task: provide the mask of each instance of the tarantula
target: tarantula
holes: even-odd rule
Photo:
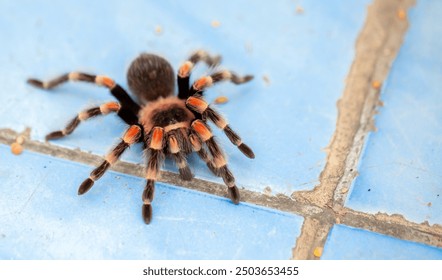
[[[159,178],[160,168],[166,156],[172,157],[178,167],[180,176],[184,180],[191,180],[193,176],[185,158],[192,152],[196,152],[216,176],[221,177],[228,188],[228,193],[233,203],[239,204],[240,196],[233,174],[228,168],[226,158],[220,146],[215,140],[206,120],[209,120],[222,130],[231,142],[245,155],[250,158],[254,158],[254,153],[231,128],[226,120],[203,99],[203,90],[221,81],[230,81],[237,85],[250,81],[254,76],[240,76],[228,70],[214,71],[214,73],[195,80],[191,87],[189,82],[191,71],[198,62],[205,62],[210,68],[218,65],[221,58],[217,56],[212,56],[201,50],[194,53],[182,64],[177,73],[178,95],[174,97],[175,85],[174,70],[168,61],[156,54],[142,53],[132,62],[127,73],[127,80],[130,90],[138,97],[139,103],[135,102],[122,87],[109,77],[102,75],[94,75],[77,72],[71,72],[48,81],[42,81],[35,79],[29,79],[27,83],[42,89],[50,89],[68,81],[79,81],[93,83],[97,85],[107,87],[118,102],[109,102],[81,112],[67,124],[64,129],[50,133],[46,136],[46,140],[57,139],[71,134],[80,123],[93,117],[110,113],[116,113],[123,121],[129,125],[121,140],[104,158],[103,163],[93,170],[90,175],[79,187],[78,194],[81,195],[89,191],[94,184],[122,154],[131,144],[142,143],[146,152],[147,164],[145,177],[147,181],[142,196],[142,216],[145,223],[149,224],[152,218],[152,208],[151,204],[154,196],[154,189],[155,181]]]

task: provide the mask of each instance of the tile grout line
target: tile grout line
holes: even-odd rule
[[[358,164],[364,145],[366,137],[371,130],[375,130],[374,121],[377,106],[381,105],[380,96],[380,87],[374,88],[373,82],[385,82],[392,63],[403,42],[409,22],[404,18],[399,18],[399,10],[406,11],[414,5],[415,0],[390,1],[374,0],[368,8],[365,23],[358,36],[355,47],[355,56],[348,75],[343,95],[338,102],[338,115],[336,128],[328,148],[327,162],[320,176],[320,183],[311,191],[295,192],[291,195],[297,200],[316,205],[323,209],[328,206],[335,214],[336,220],[318,220],[306,219],[293,251],[293,259],[319,259],[314,253],[315,247],[323,248],[330,230],[336,222],[390,235],[403,239],[420,242],[436,246],[442,246],[441,226],[436,225],[425,229],[423,235],[404,234],[410,231],[409,226],[413,226],[412,232],[420,233],[423,225],[411,224],[403,216],[380,214],[372,215],[352,210],[344,207],[345,199],[353,181],[357,175]]]
[[[282,194],[268,195],[258,192],[248,190],[240,187],[241,201],[281,211],[293,213],[302,213],[307,216],[316,215],[324,211],[318,207],[306,204],[297,203],[290,197]],[[79,150],[80,149],[71,149],[53,145],[47,142],[41,142],[27,139],[23,145],[25,150],[51,156],[62,159],[93,166],[98,166],[103,160],[102,156]],[[184,181],[180,179],[179,174],[169,171],[161,170],[162,174],[158,182],[167,183],[173,185],[214,195],[227,198],[227,188],[224,184],[213,182],[198,178],[194,178],[190,181]],[[144,166],[140,164],[127,162],[118,160],[115,164],[110,167],[110,170],[121,173],[138,177],[144,178]],[[0,129],[0,144],[11,145],[20,134],[10,129]],[[140,189],[140,194],[144,190]]]
[[[430,226],[428,222],[425,222],[418,224],[407,220],[401,215],[394,214],[390,215],[383,213],[369,214],[343,207],[337,216],[340,223],[352,227],[366,230],[390,236],[404,240],[425,244],[436,247],[442,248],[442,226],[437,224]]]
[[[292,198],[284,195],[279,194],[274,196],[269,196],[259,192],[250,191],[242,188],[241,193],[243,202],[301,216],[305,218],[304,224],[308,223],[310,228],[314,228],[321,224],[332,225],[336,220],[336,212],[328,207],[322,208],[314,205],[296,201]],[[409,222],[402,218],[396,217],[394,220],[388,216],[383,216],[380,222],[376,220],[376,215],[372,215],[355,211],[350,209],[342,208],[338,214],[342,223],[351,226],[363,228],[371,224],[375,221],[379,223],[379,228],[376,232],[388,234],[389,226],[393,225],[396,229],[404,231],[410,227],[419,229],[416,233],[404,238],[413,241],[423,242],[435,246],[442,246],[442,227],[437,233],[428,225],[421,225]],[[53,145],[37,141],[27,140],[24,145],[25,150],[39,153],[74,162],[90,165],[98,165],[102,160],[101,156],[78,150],[74,150]],[[216,183],[195,178],[190,182],[185,182],[180,179],[178,174],[162,170],[163,174],[162,179],[158,181],[222,197],[226,197],[226,190],[223,184]],[[139,164],[118,161],[110,170],[139,177],[143,177],[144,167]],[[12,144],[19,134],[10,129],[0,129],[0,143],[7,145]],[[327,230],[322,230],[317,237],[324,241],[330,228]],[[431,238],[436,238],[438,243],[430,242]],[[413,238],[413,236],[423,236],[419,239]],[[362,221],[359,225],[356,221]]]

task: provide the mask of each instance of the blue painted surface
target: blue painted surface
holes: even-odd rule
[[[432,247],[427,245],[401,240],[388,236],[364,230],[349,227],[342,225],[335,225],[332,229],[327,239],[321,259],[324,260],[428,260],[433,259],[438,260],[442,260],[442,248]]]
[[[442,1],[418,1],[417,6],[411,10],[409,17],[410,25],[405,41],[393,66],[387,82],[382,91],[381,98],[384,104],[376,118],[377,131],[370,134],[358,169],[359,175],[355,181],[345,206],[358,210],[371,213],[381,212],[404,215],[408,219],[419,223],[425,221],[442,224],[442,93],[442,58],[440,50],[442,49],[442,27],[440,20],[442,13]]]
[[[355,40],[365,19],[365,8],[370,1],[285,1],[272,2],[243,0],[226,3],[221,1],[93,1],[80,0],[73,2],[36,1],[0,2],[0,72],[1,92],[0,127],[20,131],[27,127],[32,127],[32,139],[42,141],[47,133],[62,128],[78,111],[113,99],[104,89],[84,84],[67,84],[48,93],[25,85],[28,77],[47,79],[72,70],[109,75],[126,88],[125,72],[131,60],[144,51],[157,53],[166,57],[176,69],[193,50],[203,48],[212,53],[223,55],[224,66],[241,74],[254,74],[256,79],[240,87],[225,83],[206,91],[209,102],[219,95],[226,95],[230,101],[217,107],[230,120],[230,124],[255,151],[256,160],[247,160],[221,133],[215,132],[226,151],[239,186],[258,191],[269,185],[274,194],[309,189],[316,185],[325,162],[324,148],[328,145],[336,123],[336,102],[341,95],[353,57]],[[86,196],[77,197],[77,188],[93,167],[27,152],[15,158],[7,147],[0,145],[0,259],[289,259],[302,224],[303,218],[242,203],[237,207],[226,199],[159,183],[154,202],[154,220],[150,226],[144,225],[140,214],[143,179],[109,171]],[[370,135],[358,170],[360,174],[349,193],[346,207],[370,213],[383,212],[403,215],[409,220],[442,224],[441,203],[442,101],[438,89],[442,88],[441,72],[442,27],[437,22],[442,9],[437,1],[420,1],[409,17],[411,24],[406,40],[382,93],[383,107],[376,119],[377,132]],[[322,259],[441,259],[441,249],[337,225],[329,236]],[[81,124],[74,134],[52,144],[102,155],[115,143],[126,126],[114,115]],[[190,163],[197,177],[222,182],[209,173],[197,157],[191,156]],[[123,156],[125,161],[142,162],[140,147],[134,147]],[[193,78],[208,72],[205,67],[197,67]],[[295,13],[298,3],[305,9],[303,14]],[[166,162],[165,170],[176,170],[171,162]],[[161,35],[155,32],[156,25],[162,27]],[[221,24],[216,28],[210,25],[215,20]]]
[[[77,187],[88,174],[91,167],[26,151],[21,156],[13,156],[8,146],[0,145],[0,157],[5,164],[0,164],[0,176],[2,180],[0,191],[0,259],[290,259],[292,254],[291,250],[300,231],[303,219],[300,217],[242,203],[236,206],[226,199],[165,184],[157,183],[156,196],[153,203],[154,217],[150,225],[145,225],[141,217],[141,194],[144,187],[144,179],[108,171],[85,196],[77,196]]]
[[[228,2],[218,1],[93,1],[78,0],[69,2],[39,1],[3,1],[0,5],[0,54],[0,80],[2,87],[0,98],[4,106],[0,114],[0,127],[21,130],[27,127],[32,127],[32,139],[42,141],[47,133],[60,129],[80,110],[112,99],[106,90],[83,84],[67,84],[51,92],[37,90],[25,84],[27,77],[47,79],[69,71],[77,70],[110,75],[126,88],[125,73],[130,61],[143,51],[158,53],[166,57],[176,69],[194,49],[204,48],[211,52],[223,55],[225,67],[240,73],[255,75],[256,79],[246,85],[236,86],[226,83],[206,91],[209,102],[219,95],[226,95],[231,102],[217,107],[229,118],[231,125],[255,151],[256,160],[246,159],[221,133],[217,134],[230,159],[229,163],[240,186],[259,191],[270,185],[274,193],[291,194],[294,190],[313,189],[324,166],[326,153],[322,150],[329,144],[336,120],[336,102],[340,96],[353,58],[355,39],[364,21],[368,1],[307,1],[300,3],[304,9],[304,14],[296,14],[296,3],[289,0],[274,2],[244,0]],[[85,123],[71,136],[52,144],[89,151],[99,155],[105,154],[124,130],[124,126],[116,117],[110,116]],[[220,182],[219,178],[214,178],[200,161],[194,158],[190,161],[198,177]],[[123,156],[125,161],[141,162],[141,150],[137,148]],[[194,76],[199,76],[208,69],[200,67]],[[156,35],[155,26],[160,26],[164,32]],[[215,19],[221,25],[216,28],[210,25]],[[165,169],[176,170],[169,161]],[[265,75],[271,81],[267,84],[263,79]]]

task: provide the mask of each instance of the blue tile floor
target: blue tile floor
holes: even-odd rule
[[[76,193],[82,178],[77,174],[87,174],[90,167],[76,163],[26,151],[20,156],[14,156],[6,145],[0,145],[0,156],[8,165],[0,165],[0,174],[2,181],[0,192],[0,259],[216,259],[289,259],[291,255],[291,248],[299,234],[303,219],[297,216],[251,205],[245,203],[235,206],[227,199],[161,183],[157,184],[156,197],[153,204],[155,216],[150,225],[146,226],[141,217],[141,193],[144,187],[144,179],[114,172],[108,172],[90,192],[80,198]]]
[[[305,217],[328,211],[290,199],[293,192],[311,190],[320,183],[319,178],[327,162],[326,149],[334,135],[338,114],[336,103],[342,96],[355,54],[355,44],[364,26],[368,7],[378,1],[366,0],[298,1],[286,0],[274,2],[243,0],[233,2],[207,1],[91,1],[59,2],[43,1],[0,2],[0,81],[2,85],[0,119],[0,259],[292,259],[295,247],[310,246],[299,242],[305,234]],[[216,107],[228,118],[231,125],[254,150],[255,160],[246,159],[219,131],[213,130],[229,157],[229,165],[236,177],[238,186],[259,200],[262,207],[246,201],[235,205],[225,198],[158,181],[152,225],[144,225],[141,216],[141,195],[145,179],[111,170],[84,196],[77,196],[78,185],[87,177],[93,166],[36,152],[36,146],[102,156],[114,145],[125,129],[125,125],[114,115],[85,122],[69,137],[44,144],[45,134],[63,128],[80,110],[112,100],[108,91],[93,85],[68,83],[50,91],[43,91],[25,84],[29,77],[48,79],[70,71],[80,71],[108,75],[127,89],[125,73],[131,61],[141,52],[152,52],[166,57],[176,70],[194,50],[201,49],[224,56],[222,66],[241,74],[253,74],[255,79],[241,86],[223,83],[206,91],[206,98],[211,102],[218,96],[227,96],[229,101]],[[376,117],[377,131],[369,134],[358,168],[359,175],[352,183],[344,206],[354,212],[398,214],[405,220],[420,224],[428,221],[437,231],[441,224],[441,195],[442,110],[440,97],[442,61],[438,50],[442,48],[442,5],[436,1],[419,1],[407,17],[410,26],[399,54],[381,91],[383,106]],[[441,248],[343,225],[334,225],[324,243],[323,259],[441,259]],[[189,159],[195,176],[205,182],[223,184],[195,156]],[[29,149],[17,157],[10,152],[11,136],[30,128],[30,136],[25,143]],[[122,161],[134,164],[144,164],[141,147],[134,147],[122,156]],[[281,196],[289,205],[269,207],[266,200],[277,201]],[[195,69],[193,79],[212,71],[202,66]],[[176,167],[167,160],[164,169],[176,173]],[[335,223],[325,215],[318,218],[322,223]]]
[[[388,236],[359,229],[349,227],[342,225],[335,225],[332,229],[329,235],[324,249],[324,253],[321,259],[328,260],[406,260],[428,260],[433,259],[438,260],[442,259],[442,249],[417,243],[411,242],[398,239]]]
[[[442,224],[442,96],[440,92],[442,85],[442,57],[440,53],[442,46],[442,26],[434,23],[439,22],[442,12],[442,3],[437,1],[419,1],[416,7],[411,10],[409,17],[411,24],[399,54],[391,69],[390,75],[382,91],[381,96],[384,106],[380,108],[375,120],[377,131],[370,134],[360,163],[359,172],[345,206],[358,210],[371,213],[383,212],[389,214],[400,213],[409,220],[419,223],[427,221],[431,224]]]
[[[159,3],[148,1],[133,1],[124,4],[119,1],[93,2],[83,0],[67,4],[45,1],[21,3],[1,3],[0,26],[6,39],[0,47],[2,53],[0,75],[4,80],[1,98],[6,105],[0,114],[0,127],[9,127],[19,131],[27,127],[32,127],[32,139],[42,141],[49,131],[58,130],[79,111],[112,99],[106,90],[89,85],[68,84],[47,93],[31,87],[24,82],[30,77],[48,79],[69,71],[83,71],[109,75],[127,89],[125,74],[130,63],[140,52],[152,52],[165,56],[176,69],[194,50],[202,48],[223,56],[223,66],[242,74],[253,74],[256,78],[250,83],[240,86],[224,83],[207,91],[209,101],[220,95],[228,96],[230,102],[218,107],[242,137],[257,152],[254,161],[248,160],[217,131],[230,159],[230,163],[240,185],[260,192],[269,186],[274,192],[289,195],[294,191],[313,188],[324,165],[326,155],[324,151],[334,130],[336,119],[336,101],[343,91],[345,77],[352,61],[354,42],[363,23],[367,0],[338,5],[339,1],[329,1],[325,4],[319,1],[306,2],[304,8],[311,11],[299,16],[295,13],[296,6],[288,0],[277,3],[261,3],[259,8],[254,1],[246,0],[227,3],[216,1],[163,1]],[[71,137],[52,143],[63,147],[78,148],[99,155],[103,155],[124,131],[124,125],[116,118],[109,117],[82,125]],[[196,165],[195,172],[198,177],[217,182],[222,182],[210,174],[202,163]],[[139,150],[134,150],[124,156],[125,161],[141,162]],[[249,6],[255,6],[253,14],[242,12]],[[200,67],[194,76],[198,77],[208,69]],[[212,26],[213,20],[220,23],[218,29]],[[160,35],[154,31],[161,26]],[[325,60],[329,67],[322,67]],[[328,42],[325,50],[322,42]],[[291,126],[285,125],[291,120]]]

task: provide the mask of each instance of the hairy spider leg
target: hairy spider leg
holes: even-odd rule
[[[172,134],[168,136],[167,141],[167,146],[172,157],[178,167],[181,179],[188,181],[192,179],[193,177],[192,173],[187,163],[187,161],[183,152],[180,147],[179,142],[177,138],[174,134]]]
[[[146,174],[145,178],[147,180],[145,188],[142,195],[143,204],[142,209],[142,215],[145,223],[149,224],[152,218],[152,208],[151,204],[154,196],[155,185],[155,181],[159,178],[160,168],[165,158],[164,150],[165,140],[165,133],[163,128],[159,127],[154,127],[149,134],[146,145],[147,146],[148,158]]]
[[[190,141],[193,149],[198,155],[206,164],[210,171],[215,175],[219,176],[219,173],[215,167],[215,166],[212,160],[207,153],[207,152],[204,146],[202,146],[202,142],[199,137],[192,133],[189,136]]]
[[[221,177],[228,188],[228,192],[233,203],[238,204],[240,199],[239,191],[235,183],[235,179],[232,173],[227,166],[227,162],[224,155],[222,150],[216,142],[212,133],[207,125],[201,120],[194,120],[191,125],[193,131],[206,145],[210,153],[213,158],[213,163],[219,177]]]
[[[251,75],[240,76],[235,73],[228,70],[221,70],[223,71],[218,71],[210,75],[202,77],[195,81],[189,90],[189,96],[192,96],[196,94],[203,95],[203,91],[207,88],[219,82],[224,81],[230,81],[237,85],[248,82],[253,79],[253,76]]]
[[[203,50],[198,50],[191,55],[188,60],[183,63],[180,67],[178,71],[177,79],[178,83],[178,97],[181,99],[186,99],[191,95],[189,89],[190,86],[189,81],[191,72],[197,63],[201,61],[206,63],[210,67],[214,67],[219,64],[221,60],[221,56],[212,56]]]
[[[127,129],[122,138],[122,141],[117,144],[105,157],[104,161],[96,168],[91,172],[89,177],[81,184],[78,190],[78,194],[81,195],[85,193],[91,189],[95,181],[102,177],[109,167],[115,163],[127,148],[138,141],[142,135],[142,127],[139,125],[132,125]]]
[[[65,74],[48,81],[43,81],[35,79],[28,79],[28,83],[36,87],[43,89],[51,89],[63,83],[70,81],[79,81],[91,83],[95,83],[97,85],[107,87],[110,91],[113,96],[118,100],[121,105],[121,108],[118,112],[118,116],[129,125],[134,125],[138,123],[137,115],[140,107],[128,94],[125,90],[112,79],[106,76],[102,75],[95,75],[78,72],[72,72]]]
[[[210,119],[217,127],[221,129],[232,143],[246,156],[250,158],[254,158],[255,156],[251,148],[242,142],[242,140],[238,134],[232,130],[227,121],[222,115],[217,112],[201,97],[191,96],[186,100],[186,104],[189,109],[202,115],[203,119]]]
[[[64,137],[72,133],[78,126],[81,122],[100,115],[106,115],[112,112],[118,113],[121,107],[121,105],[117,102],[108,102],[101,105],[102,106],[95,107],[85,110],[81,112],[68,123],[64,129],[52,132],[46,135],[46,140],[56,139]]]

